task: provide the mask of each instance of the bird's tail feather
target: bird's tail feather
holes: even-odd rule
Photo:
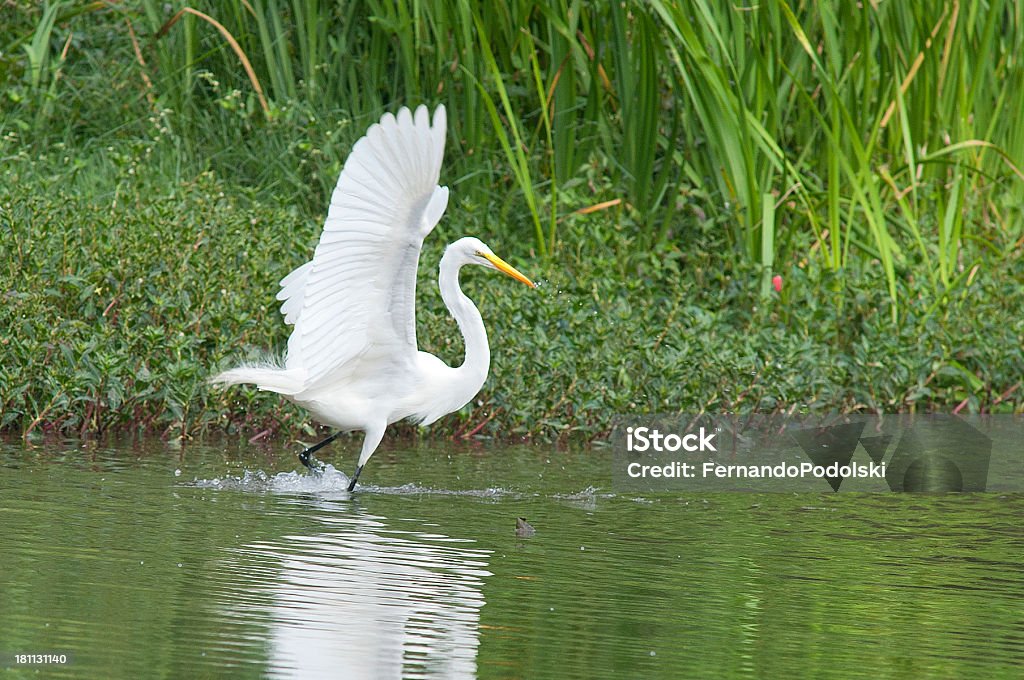
[[[274,366],[265,366],[242,366],[225,371],[211,378],[210,382],[219,385],[254,384],[260,389],[287,395],[293,395],[303,390],[304,379],[303,372],[295,369],[289,370]]]

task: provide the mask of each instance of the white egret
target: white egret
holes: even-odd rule
[[[285,323],[294,325],[283,364],[245,365],[220,373],[212,381],[221,384],[253,383],[260,389],[276,392],[308,410],[315,418],[339,431],[299,454],[302,464],[315,471],[312,454],[346,431],[362,430],[365,436],[349,490],[353,489],[362,469],[377,448],[389,424],[408,418],[426,425],[465,405],[478,393],[488,374],[490,355],[487,334],[479,311],[459,287],[458,274],[463,265],[476,264],[501,271],[529,286],[535,285],[477,238],[463,238],[449,245],[440,261],[439,285],[441,296],[464,337],[466,355],[463,365],[453,369],[436,357],[416,348],[415,293],[418,262],[423,240],[437,224],[448,203],[449,189],[438,185],[446,135],[446,118],[443,106],[438,107],[431,122],[428,110],[421,105],[414,114],[402,107],[397,116],[386,114],[353,147],[339,178],[313,259],[284,277],[278,297]]]

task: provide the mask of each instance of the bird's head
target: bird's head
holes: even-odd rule
[[[502,272],[531,287],[536,287],[532,281],[509,264],[497,256],[486,244],[474,237],[465,237],[451,244],[448,249],[456,254],[460,264],[473,264],[482,266]]]

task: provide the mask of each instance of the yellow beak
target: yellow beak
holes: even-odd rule
[[[533,288],[537,287],[532,281],[509,264],[495,255],[487,253],[479,253],[489,261],[500,271]]]

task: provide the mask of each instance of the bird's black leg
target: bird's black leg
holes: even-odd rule
[[[356,468],[355,473],[351,479],[348,487],[348,491],[352,492],[356,485],[359,476],[363,468],[362,464]]]
[[[319,472],[320,470],[316,460],[312,457],[314,453],[330,443],[340,435],[342,431],[338,431],[316,444],[303,450],[299,455],[300,462],[312,472]]]

